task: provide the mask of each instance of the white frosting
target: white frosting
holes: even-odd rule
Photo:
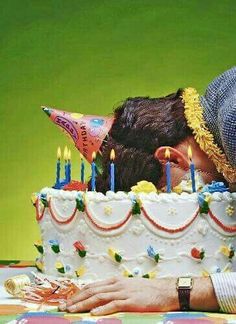
[[[105,194],[94,192],[84,192],[56,190],[51,188],[45,188],[40,192],[47,195],[47,199],[50,200],[50,208],[46,207],[42,218],[39,222],[44,250],[41,260],[44,265],[44,273],[55,276],[75,276],[75,271],[85,266],[85,271],[81,278],[85,280],[95,280],[123,273],[141,276],[154,271],[157,277],[188,275],[198,276],[202,274],[235,269],[235,257],[231,260],[219,250],[223,246],[228,247],[230,243],[236,246],[235,232],[226,231],[224,226],[232,228],[236,225],[236,193],[215,193],[211,194],[210,210],[224,227],[219,226],[209,215],[198,213],[198,197],[196,193],[192,194],[161,193],[139,194],[119,192],[115,193],[110,191]],[[135,199],[140,200],[143,208],[140,214],[131,215],[132,203]],[[76,241],[80,241],[84,246],[87,252],[85,257],[81,258],[73,245]],[[76,211],[76,199],[79,195],[84,198],[86,208],[85,212]],[[123,258],[120,263],[111,258],[107,251],[110,247]],[[61,252],[55,253],[49,244],[50,240],[58,240]],[[158,263],[146,253],[150,245],[156,254],[160,254]],[[205,253],[203,260],[192,255],[193,248],[199,250],[204,249]],[[66,271],[65,275],[59,273],[54,264],[58,261],[62,263]],[[234,209],[231,216],[227,214],[226,210],[229,205]],[[39,203],[39,213],[44,212],[42,207]],[[70,218],[74,212],[74,217],[67,223]]]

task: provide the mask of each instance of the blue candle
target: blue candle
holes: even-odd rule
[[[81,154],[80,153],[81,161],[81,183],[84,183],[85,181],[85,166],[83,158]]]
[[[110,190],[114,192],[115,190],[115,167],[114,163],[115,153],[114,149],[112,149],[110,154],[110,158],[111,162],[110,165]]]
[[[167,161],[165,166],[166,174],[166,181],[167,193],[171,193],[171,165],[169,159],[170,159],[170,150],[167,148],[165,152],[165,158],[169,160],[168,161]]]
[[[58,147],[57,152],[57,158],[56,173],[56,185],[59,185],[60,183],[60,163],[61,155],[61,151],[60,147]]]
[[[68,158],[68,150],[67,145],[64,149],[64,155],[63,153],[64,160],[65,166],[64,164],[65,174],[65,182],[68,183],[68,160],[67,162]]]
[[[92,155],[93,162],[91,164],[92,175],[91,176],[91,187],[92,191],[96,191],[96,164],[95,162],[96,154],[94,151]]]
[[[191,146],[189,146],[188,149],[188,157],[190,161],[190,170],[191,178],[192,188],[192,192],[196,192],[195,176],[195,167],[193,162],[192,161],[192,153]]]
[[[71,152],[72,151],[68,150],[68,157],[67,172],[67,182],[70,183],[71,181]]]

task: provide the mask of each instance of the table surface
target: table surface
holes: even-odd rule
[[[42,324],[78,323],[85,324],[93,323],[104,324],[138,324],[142,323],[153,324],[159,324],[163,323],[170,324],[186,324],[190,323],[195,324],[205,324],[216,323],[221,324],[225,323],[231,324],[236,323],[236,315],[214,313],[192,312],[145,313],[117,313],[109,316],[97,317],[92,316],[88,313],[70,314],[58,312],[56,307],[48,307],[38,310],[38,305],[26,303],[23,302],[19,299],[14,298],[5,291],[3,284],[6,279],[19,274],[26,274],[32,278],[32,271],[35,271],[35,268],[27,266],[31,264],[21,262],[12,267],[5,265],[0,267],[0,305],[23,305],[28,308],[28,312],[23,314],[2,315],[0,310],[0,323],[23,324],[37,323]]]

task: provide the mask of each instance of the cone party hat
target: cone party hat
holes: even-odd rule
[[[92,161],[92,152],[99,152],[100,147],[104,139],[107,135],[111,127],[115,117],[109,117],[93,115],[85,115],[78,113],[74,113],[63,111],[56,109],[48,107],[42,107],[43,111],[49,116],[51,120],[72,138],[76,147],[80,152],[87,160],[90,164]]]

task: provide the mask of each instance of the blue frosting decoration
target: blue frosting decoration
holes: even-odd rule
[[[41,193],[40,195],[40,199],[42,203],[44,206],[44,207],[48,207],[47,194]]]
[[[150,244],[147,250],[148,256],[152,258],[154,258],[156,254],[152,246]]]
[[[219,182],[213,181],[211,182],[213,183],[205,185],[202,190],[202,192],[207,192],[211,193],[218,192],[225,192],[229,191],[229,187],[228,189],[223,182]]]
[[[147,249],[148,256],[152,258],[158,263],[160,258],[159,253],[158,254],[150,244],[149,247]]]
[[[84,199],[83,201],[83,196],[79,191],[76,199],[76,207],[79,211],[84,212],[85,208]]]
[[[54,245],[59,245],[59,241],[55,239],[52,239],[48,241],[51,246]]]

